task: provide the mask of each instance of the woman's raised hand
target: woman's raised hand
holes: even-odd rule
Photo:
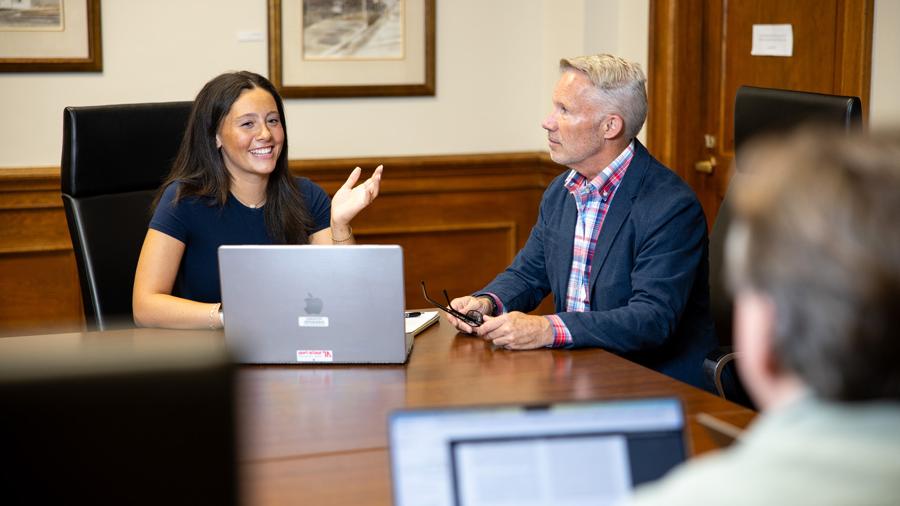
[[[369,205],[378,195],[383,166],[379,165],[369,179],[354,187],[358,180],[362,171],[360,167],[356,167],[342,186],[335,194],[332,199],[331,216],[332,227],[349,225],[350,221],[363,209]]]

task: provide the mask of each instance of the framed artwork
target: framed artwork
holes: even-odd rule
[[[312,98],[335,97],[435,95],[435,0],[269,0],[269,78],[284,97],[305,97]]]
[[[0,72],[43,72],[102,71],[100,15],[100,0],[0,0]]]

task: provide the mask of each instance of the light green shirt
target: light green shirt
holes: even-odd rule
[[[777,411],[760,415],[736,445],[711,455],[700,457],[674,470],[661,480],[638,489],[632,505],[766,505],[779,504],[822,505],[900,505],[900,403],[881,402],[861,403],[841,403],[825,402],[807,397]]]

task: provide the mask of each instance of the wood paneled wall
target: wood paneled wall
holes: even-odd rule
[[[79,329],[83,321],[77,270],[62,206],[58,168],[23,168],[19,169],[0,169],[0,335],[34,331]]]
[[[540,196],[551,179],[565,169],[551,162],[546,154],[536,152],[468,155],[314,160],[291,161],[293,172],[310,178],[333,195],[356,164],[364,168],[365,178],[378,163],[386,165],[380,197],[354,221],[354,231],[359,243],[398,244],[404,247],[407,307],[426,307],[418,282],[424,279],[435,294],[446,288],[452,297],[479,289],[508,264],[525,241],[536,218]],[[0,336],[52,330],[76,330],[83,325],[78,276],[60,197],[59,168],[0,169]]]

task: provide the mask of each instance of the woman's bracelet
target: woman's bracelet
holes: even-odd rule
[[[336,244],[342,243],[350,241],[353,236],[352,226],[348,225],[349,233],[347,237],[343,239],[339,240],[335,238],[333,234],[332,235],[332,242]]]
[[[221,303],[217,303],[209,310],[209,328],[214,329],[223,328],[224,326],[223,316],[221,312],[220,314]]]

